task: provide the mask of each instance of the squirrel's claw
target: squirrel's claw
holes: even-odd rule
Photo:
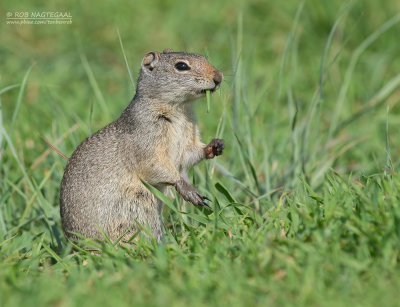
[[[225,144],[223,139],[212,139],[212,140],[204,149],[206,156],[207,159],[211,159],[215,157],[216,156],[222,155],[223,151],[225,147]]]
[[[212,209],[207,203],[203,201],[200,205],[203,207],[205,207],[210,210],[212,210]]]
[[[175,185],[175,187],[178,193],[182,196],[184,200],[190,202],[194,205],[197,206],[201,206],[209,208],[211,211],[211,207],[204,201],[206,200],[211,201],[208,197],[204,196],[201,195],[196,189],[183,179],[180,179]]]
[[[201,196],[204,197],[202,198],[208,201],[211,201],[212,203],[212,200],[205,196]]]

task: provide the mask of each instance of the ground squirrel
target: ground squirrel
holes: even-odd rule
[[[60,209],[63,229],[68,238],[75,239],[75,232],[91,238],[104,239],[99,228],[113,241],[123,236],[122,241],[129,239],[136,231],[135,222],[148,227],[158,242],[163,236],[162,223],[162,204],[142,183],[140,178],[164,192],[168,186],[174,187],[185,200],[197,206],[207,206],[207,197],[201,195],[182,175],[183,170],[196,164],[204,159],[210,159],[223,153],[224,141],[220,139],[213,139],[207,146],[200,141],[199,132],[192,109],[194,99],[205,96],[206,90],[215,91],[223,80],[223,74],[210,64],[203,56],[166,49],[161,54],[155,51],[147,53],[143,58],[135,96],[119,118],[82,142],[69,159],[61,184]]]

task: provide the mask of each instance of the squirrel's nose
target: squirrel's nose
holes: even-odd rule
[[[216,71],[215,69],[214,74],[213,80],[215,84],[215,87],[218,87],[222,81],[223,79],[223,74],[217,70]]]

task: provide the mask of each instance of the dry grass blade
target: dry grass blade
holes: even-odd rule
[[[51,144],[45,139],[41,136],[40,137],[45,143],[51,147],[51,148],[45,150],[32,164],[30,168],[35,169],[39,164],[45,160],[47,156],[51,153],[51,149],[53,149],[55,151],[65,159],[68,160],[68,157],[63,154],[58,150],[54,147],[55,146],[59,144],[69,135],[73,132],[78,129],[79,126],[80,125],[76,124],[73,126],[59,138],[55,141],[54,146]]]

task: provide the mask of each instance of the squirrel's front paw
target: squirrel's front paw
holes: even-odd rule
[[[203,196],[191,185],[183,179],[180,179],[175,185],[175,187],[178,193],[183,197],[185,201],[191,202],[193,205],[198,206],[202,206],[206,207],[211,210],[210,206],[204,201],[206,200],[211,201],[210,199],[205,196]]]
[[[212,140],[204,149],[206,156],[207,159],[211,159],[222,154],[225,147],[224,140],[222,139],[212,139]]]

